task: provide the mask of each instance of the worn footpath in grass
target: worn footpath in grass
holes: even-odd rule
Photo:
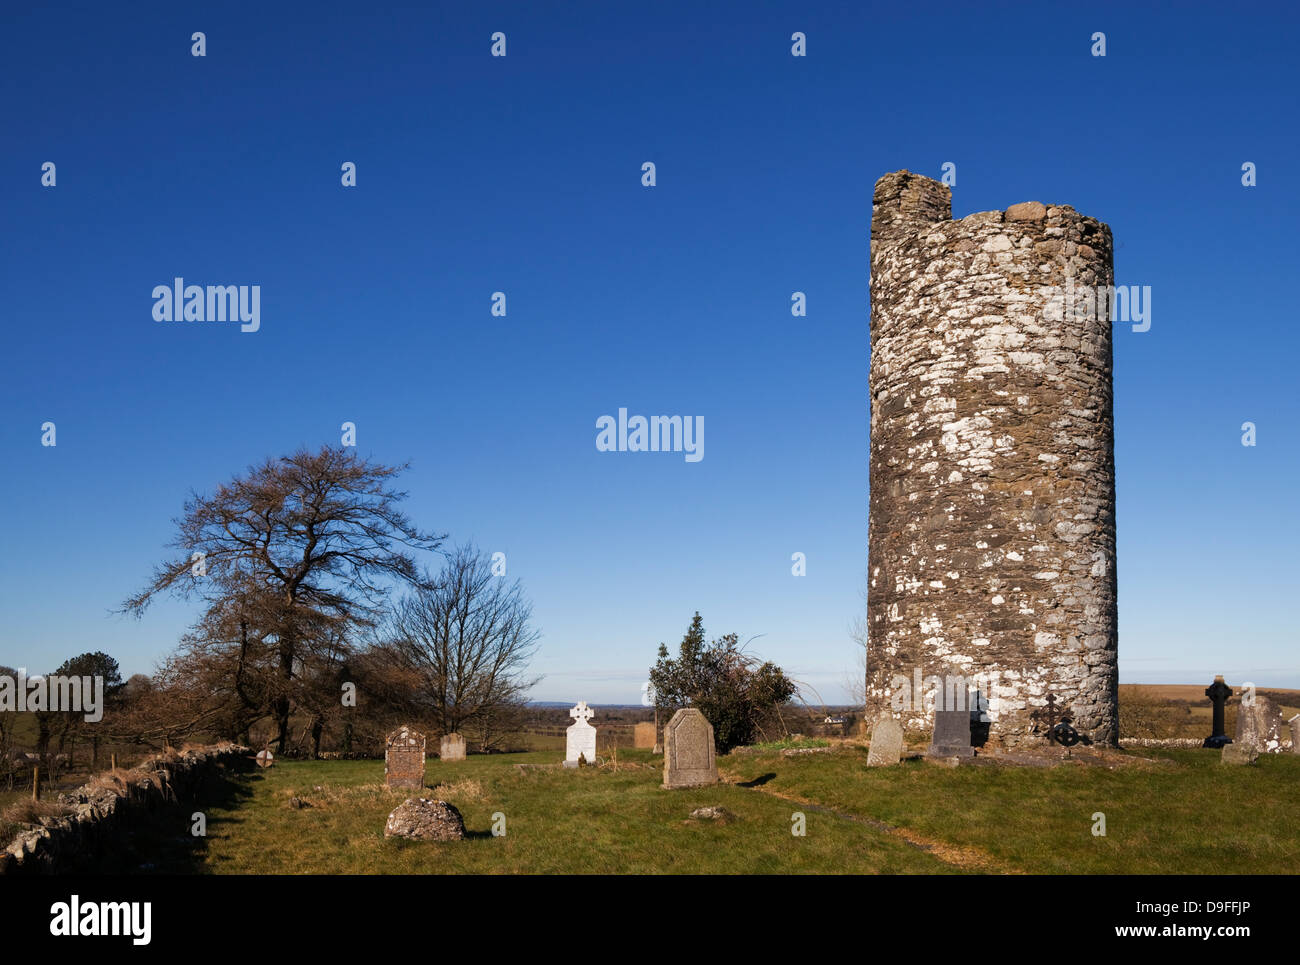
[[[240,803],[208,810],[206,847],[197,870],[219,873],[415,873],[942,873],[953,869],[924,851],[870,827],[808,810],[805,837],[791,834],[794,806],[784,800],[729,785],[669,792],[661,789],[662,758],[652,758],[648,751],[621,751],[618,758],[633,767],[519,770],[517,763],[553,764],[554,753],[473,756],[462,762],[429,761],[424,796],[445,799],[460,809],[471,837],[464,842],[442,843],[384,839],[383,827],[390,810],[412,793],[383,787],[383,761],[282,762],[270,769],[239,777],[252,793]],[[724,824],[688,819],[693,808],[718,804],[738,817]],[[496,813],[505,815],[505,837],[490,835]],[[313,805],[299,810],[289,806],[291,796]]]
[[[897,767],[865,768],[866,749],[850,745],[831,753],[789,758],[777,755],[731,756],[718,760],[725,780],[757,782],[762,792],[808,801],[901,827],[918,840],[938,842],[987,858],[969,869],[1046,874],[1187,874],[1214,873],[1294,874],[1300,870],[1300,812],[1296,789],[1300,784],[1300,755],[1263,755],[1256,766],[1226,767],[1217,751],[1143,751],[1130,755],[1135,761],[1114,769],[1069,762],[1052,768],[985,766],[945,767],[921,760],[906,760]],[[1097,812],[1105,815],[1105,836],[1093,835]]]

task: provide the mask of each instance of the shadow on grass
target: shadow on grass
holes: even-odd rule
[[[239,758],[209,772],[193,793],[146,811],[138,809],[131,810],[117,829],[106,829],[99,842],[67,867],[68,872],[94,874],[195,874],[205,871],[207,838],[192,834],[194,812],[205,814],[207,834],[221,824],[239,824],[239,819],[212,817],[213,809],[232,811],[253,796],[251,781],[261,779],[251,773],[258,769],[250,759]]]
[[[745,782],[739,782],[736,786],[744,788],[753,788],[761,786],[776,778],[776,772],[768,772],[749,781]]]

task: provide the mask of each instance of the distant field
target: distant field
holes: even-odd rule
[[[1121,684],[1121,696],[1126,688],[1140,688],[1162,699],[1203,703],[1208,708],[1211,704],[1204,692],[1209,685],[1208,681],[1203,684]],[[1276,688],[1256,688],[1269,694],[1284,695],[1291,705],[1300,706],[1300,690]],[[1241,688],[1230,684],[1237,693]]]
[[[1207,685],[1139,684],[1120,684],[1119,689],[1121,738],[1191,738],[1202,739],[1209,736],[1212,730],[1212,705],[1204,693]],[[1269,695],[1278,703],[1284,721],[1300,712],[1300,691],[1289,689],[1258,688],[1259,693]],[[1235,733],[1241,688],[1233,685],[1234,692],[1225,709],[1225,731],[1230,735]]]

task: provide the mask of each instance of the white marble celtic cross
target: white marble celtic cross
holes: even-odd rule
[[[596,728],[589,724],[588,720],[594,716],[594,712],[583,700],[568,712],[576,721],[566,729],[566,756],[565,763],[570,766],[575,766],[580,756],[589,764],[596,763],[597,733]]]

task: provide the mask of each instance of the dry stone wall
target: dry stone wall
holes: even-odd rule
[[[57,800],[69,813],[45,820],[40,828],[21,832],[9,843],[0,845],[0,874],[51,873],[74,870],[77,864],[112,847],[115,838],[136,820],[151,820],[161,811],[181,803],[194,803],[207,780],[216,772],[247,757],[250,749],[232,744],[220,744],[209,747],[183,750],[150,758],[115,781],[101,777],[76,790],[58,795]],[[189,821],[177,820],[177,828],[186,828]]]
[[[1066,206],[1031,202],[951,220],[951,191],[939,182],[904,171],[884,175],[875,186],[871,243],[870,479],[867,716],[890,712],[911,729],[929,729],[934,713],[922,700],[936,677],[975,680],[987,701],[991,740],[1009,746],[1042,739],[1043,725],[1030,717],[1053,693],[1081,733],[1095,742],[1117,743],[1117,635],[1111,331],[1108,300],[1082,297],[1113,285],[1112,237],[1109,227]],[[1069,285],[1070,303],[1059,296]]]

